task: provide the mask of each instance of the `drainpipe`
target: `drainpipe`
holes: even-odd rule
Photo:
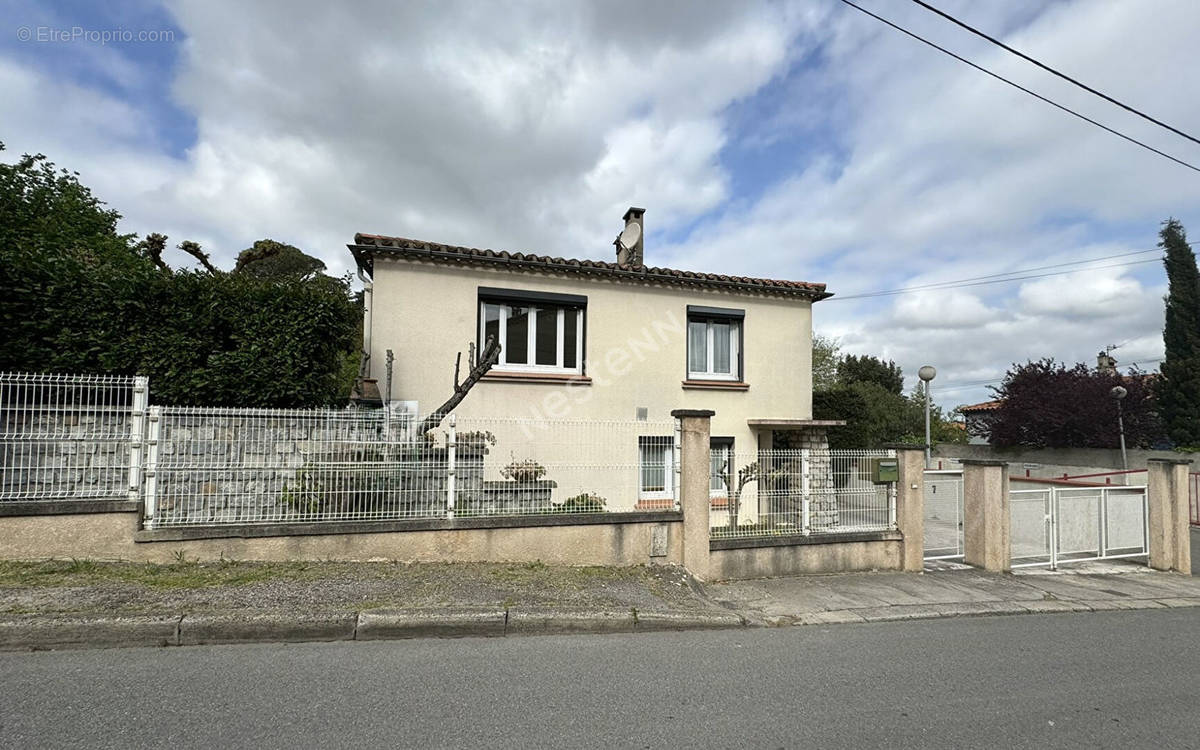
[[[366,356],[366,363],[365,372],[359,373],[363,377],[370,378],[370,359],[372,348],[372,326],[373,282],[364,272],[363,268],[359,265],[357,273],[364,286],[363,291],[364,320],[363,325],[363,350]]]

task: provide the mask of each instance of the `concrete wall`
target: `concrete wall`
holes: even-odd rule
[[[893,531],[873,535],[870,541],[829,541],[814,543],[811,539],[791,544],[771,544],[769,540],[767,546],[720,548],[720,543],[715,544],[710,553],[708,567],[710,580],[730,580],[764,578],[812,574],[903,569],[902,537]]]
[[[371,373],[384,388],[386,349],[395,352],[392,399],[417,401],[422,413],[434,408],[450,395],[455,354],[477,340],[479,325],[478,287],[482,286],[588,296],[584,349],[587,384],[566,385],[552,382],[505,382],[490,379],[479,383],[456,412],[461,417],[531,417],[620,420],[635,419],[638,407],[646,407],[649,421],[667,419],[671,409],[714,409],[711,435],[734,437],[737,451],[757,448],[757,436],[746,424],[748,418],[811,418],[811,302],[763,295],[582,278],[573,276],[402,261],[380,257],[375,261]],[[686,388],[686,320],[688,304],[745,309],[743,348],[745,390]]]
[[[682,562],[682,522],[677,520],[592,524],[363,533],[340,533],[242,538],[185,539],[137,543],[138,514],[134,513],[96,513],[71,515],[0,517],[0,558],[12,560],[36,560],[54,558],[78,558],[168,563],[177,561],[177,555],[204,561],[224,559],[259,561],[318,560],[356,561],[381,560],[408,562],[541,562],[566,565],[628,565]],[[651,555],[656,526],[667,542]]]
[[[1038,464],[1028,469],[1029,476],[1051,478],[1060,477],[1065,473],[1072,475],[1118,471],[1123,470],[1120,449],[1091,449],[1081,448],[1059,449],[1001,448],[985,445],[940,444],[934,447],[932,453],[936,469],[938,459],[943,460],[943,469],[960,469],[959,463],[953,463],[950,459],[987,459],[1002,460],[1009,463],[1011,476],[1024,476],[1027,470],[1023,464]],[[1194,460],[1191,471],[1200,471],[1200,453],[1179,453],[1170,451],[1128,450],[1129,469],[1146,469],[1148,458],[1183,458]],[[1112,483],[1123,483],[1119,476],[1113,476]],[[1139,484],[1145,481],[1135,479]]]

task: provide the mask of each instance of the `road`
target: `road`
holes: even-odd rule
[[[1035,748],[1194,748],[1200,746],[1200,611],[1186,609],[959,619],[819,627],[655,634],[237,646],[0,654],[0,747],[594,747]]]

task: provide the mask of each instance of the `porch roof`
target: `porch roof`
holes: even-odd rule
[[[844,426],[848,423],[844,420],[827,420],[778,418],[774,419],[764,418],[752,418],[747,420],[747,424],[753,428],[758,428],[778,430],[800,429],[812,427],[831,427]]]

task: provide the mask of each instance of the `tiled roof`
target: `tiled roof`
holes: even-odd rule
[[[639,282],[727,289],[806,298],[815,301],[833,296],[825,290],[825,284],[718,274],[590,260],[543,256],[526,253],[470,248],[404,238],[358,233],[353,244],[348,246],[360,267],[371,269],[375,256],[386,256],[417,260],[478,265],[498,265],[517,269],[576,274]]]
[[[994,400],[992,401],[985,402],[959,407],[958,412],[989,411],[999,409],[1003,402],[1000,400]]]

